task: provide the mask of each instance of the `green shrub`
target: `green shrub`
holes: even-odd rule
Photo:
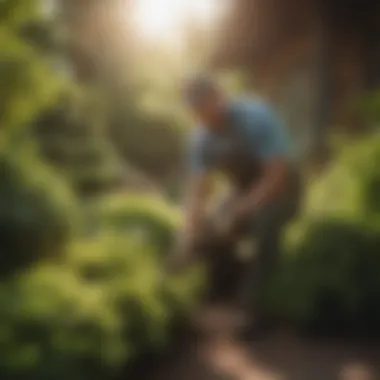
[[[296,323],[300,326],[307,327],[312,326],[342,328],[356,328],[360,322],[365,324],[367,328],[373,328],[376,321],[380,316],[380,279],[378,275],[380,266],[380,258],[377,253],[377,245],[379,241],[378,231],[373,230],[362,224],[349,222],[342,220],[322,220],[310,222],[306,233],[290,256],[285,257],[279,271],[270,288],[267,300],[274,313]]]
[[[78,241],[71,247],[66,262],[61,264],[40,265],[0,287],[0,374],[2,378],[15,379],[63,380],[68,378],[79,379],[110,379],[127,363],[148,350],[162,350],[169,337],[168,333],[175,317],[183,313],[188,313],[196,304],[201,279],[198,273],[191,273],[179,279],[163,279],[159,257],[151,245],[127,234],[116,233],[112,235],[107,234],[88,240]]]
[[[373,135],[369,138],[368,138],[354,146],[354,148],[346,153],[346,158],[347,166],[351,168],[351,175],[356,178],[359,183],[363,212],[367,220],[369,217],[374,222],[378,222],[380,215],[380,170],[378,166],[378,163],[380,159],[380,135]]]
[[[36,261],[46,257],[57,257],[64,249],[70,238],[75,220],[74,203],[66,186],[33,156],[28,154],[22,155],[17,152],[10,152],[3,150],[0,154],[0,248],[2,263],[0,273],[3,276],[28,266]]]
[[[308,201],[306,205],[304,215],[288,229],[286,251],[282,265],[265,295],[269,312],[283,317],[301,326],[330,327],[336,330],[343,328],[350,329],[360,328],[375,329],[380,315],[380,258],[378,254],[378,245],[380,241],[380,220],[379,195],[380,171],[375,164],[380,159],[380,140],[376,135],[359,141],[346,143],[340,147],[338,156],[319,180],[311,184],[308,190]]]
[[[1,300],[7,307],[2,307],[1,325],[4,330],[0,345],[2,378],[64,379],[69,377],[79,379],[93,378],[98,379],[104,378],[104,369],[119,364],[124,357],[126,348],[121,339],[121,322],[113,311],[106,289],[85,284],[70,268],[61,268],[56,266],[38,267],[26,274],[10,287],[3,286],[2,295],[9,294],[13,297],[13,304],[9,299]]]
[[[149,241],[161,252],[167,254],[171,247],[180,216],[179,210],[161,198],[150,195],[125,194],[117,197],[113,196],[99,200],[93,205],[92,214],[97,219],[101,220],[101,227],[107,229],[115,229],[126,232],[133,232],[142,236]]]
[[[340,142],[337,148],[337,155],[329,167],[321,177],[311,185],[309,193],[308,214],[313,214],[336,215],[354,218],[377,218],[380,214],[380,198],[379,194],[380,171],[377,165],[380,158],[380,136],[376,134],[372,134],[368,137],[351,141],[347,139]]]
[[[354,140],[347,139],[340,139],[335,141],[335,157],[332,161],[320,176],[309,183],[305,213],[308,216],[337,216],[352,219],[352,220],[365,217],[367,219],[370,214],[373,216],[380,213],[378,202],[377,193],[380,172],[376,165],[380,157],[380,136],[373,134],[368,137]]]
[[[159,251],[148,241],[124,232],[107,232],[92,241],[92,247],[89,247],[87,242],[84,243],[87,248],[86,254],[81,253],[81,245],[79,244],[72,255],[72,264],[81,277],[89,283],[106,284],[117,307],[118,312],[124,315],[123,320],[128,322],[129,332],[123,331],[132,337],[137,332],[138,336],[134,340],[134,347],[138,349],[139,343],[143,346],[152,348],[157,344],[163,343],[162,339],[165,337],[165,328],[169,326],[170,320],[175,314],[189,311],[196,303],[203,277],[199,269],[195,268],[179,278],[163,277],[164,262]],[[99,247],[107,247],[105,250]]]

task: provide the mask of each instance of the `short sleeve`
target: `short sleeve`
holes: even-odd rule
[[[247,138],[251,139],[255,151],[258,156],[264,160],[269,160],[275,157],[288,157],[290,153],[291,144],[289,135],[285,127],[276,114],[270,107],[264,104],[259,104],[252,107],[248,111],[245,127],[247,134]]]

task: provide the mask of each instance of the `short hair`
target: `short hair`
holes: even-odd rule
[[[202,102],[210,96],[214,95],[218,93],[220,89],[218,84],[216,80],[212,76],[205,74],[198,74],[186,79],[183,90],[183,95],[185,102],[193,106],[196,105],[202,104]]]

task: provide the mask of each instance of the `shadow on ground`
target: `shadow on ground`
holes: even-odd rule
[[[290,334],[277,333],[263,341],[243,344],[234,340],[223,334],[208,334],[204,331],[191,339],[184,341],[171,357],[152,366],[149,371],[145,371],[141,379],[148,380],[342,380],[378,380],[380,372],[380,342],[347,343],[331,340],[309,340],[296,338]]]

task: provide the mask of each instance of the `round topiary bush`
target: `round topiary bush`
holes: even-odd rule
[[[60,263],[41,264],[0,285],[0,377],[8,379],[18,379],[61,380],[69,378],[81,380],[102,380],[114,378],[125,365],[147,352],[162,350],[170,337],[169,332],[176,317],[182,313],[187,314],[196,306],[201,278],[197,273],[189,273],[180,279],[163,279],[158,256],[150,244],[124,233],[107,233],[93,238],[77,241],[71,246],[65,261]]]
[[[2,262],[0,275],[4,276],[18,271],[43,258],[56,257],[61,254],[69,240],[75,218],[74,203],[66,186],[34,157],[14,155],[3,151],[0,155],[0,249]]]
[[[285,257],[279,270],[269,287],[266,299],[270,312],[287,320],[302,328],[314,328],[331,329],[337,332],[363,328],[374,329],[380,316],[380,279],[379,275],[380,261],[378,254],[379,232],[363,224],[339,220],[333,220],[322,219],[309,222],[306,232],[292,252]]]
[[[107,197],[99,200],[92,206],[91,213],[95,219],[99,219],[101,228],[117,230],[136,234],[151,242],[160,253],[167,254],[171,248],[176,231],[179,224],[180,216],[180,210],[163,199],[147,194],[140,195],[132,194],[127,194],[123,195]]]

